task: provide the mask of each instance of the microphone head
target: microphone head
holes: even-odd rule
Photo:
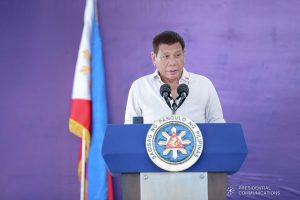
[[[170,97],[171,89],[170,85],[166,84],[162,84],[164,85],[161,85],[160,89],[160,93],[162,97],[164,97],[166,93],[168,97],[169,95]]]
[[[180,84],[177,89],[177,92],[180,97],[185,93],[185,97],[187,97],[189,93],[189,89],[188,85],[184,84]]]

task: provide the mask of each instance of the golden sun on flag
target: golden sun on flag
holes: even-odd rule
[[[91,70],[91,68],[89,64],[90,62],[91,56],[89,50],[84,50],[82,53],[85,60],[88,65],[82,65],[80,71],[81,73],[85,75],[90,74]]]

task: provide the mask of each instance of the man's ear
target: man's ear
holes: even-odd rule
[[[154,66],[156,65],[156,62],[157,56],[152,50],[151,55],[151,59]]]

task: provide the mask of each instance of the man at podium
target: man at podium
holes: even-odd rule
[[[156,120],[166,115],[175,114],[183,115],[188,117],[197,123],[225,123],[220,102],[215,88],[209,79],[201,75],[189,72],[185,69],[185,43],[182,37],[177,33],[173,31],[164,31],[155,36],[152,43],[153,47],[151,54],[152,62],[156,69],[154,73],[142,77],[134,81],[129,91],[125,116],[125,124],[133,124],[133,117],[142,117],[145,124],[151,124]]]

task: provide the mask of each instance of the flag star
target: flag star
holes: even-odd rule
[[[85,74],[85,75],[90,73],[91,71],[90,66],[82,66],[81,70],[79,71],[84,74]]]
[[[89,61],[91,57],[89,50],[84,50],[83,52],[83,56]]]

